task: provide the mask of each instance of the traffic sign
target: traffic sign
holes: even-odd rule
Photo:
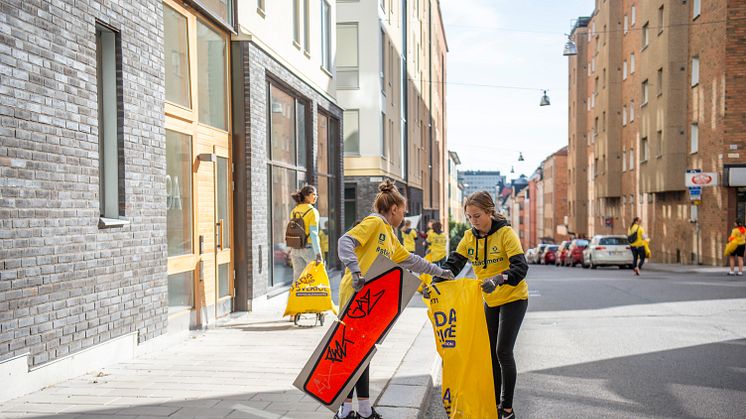
[[[688,169],[685,178],[685,186],[690,187],[698,187],[717,186],[718,174],[715,172],[691,172],[690,173]]]

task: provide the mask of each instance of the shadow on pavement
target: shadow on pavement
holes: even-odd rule
[[[709,344],[611,359],[519,374],[515,405],[518,412],[527,412],[529,417],[625,417],[728,418],[743,417],[746,390],[746,338]]]

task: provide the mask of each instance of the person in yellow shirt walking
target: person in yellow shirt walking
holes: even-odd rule
[[[633,256],[633,270],[636,276],[640,276],[640,271],[646,259],[646,237],[643,229],[641,225],[641,221],[639,217],[635,217],[632,223],[628,229],[627,236]]]
[[[290,253],[293,270],[293,282],[297,281],[303,271],[309,263],[315,260],[318,264],[322,260],[318,226],[319,224],[319,211],[313,206],[317,201],[317,191],[315,187],[310,185],[306,185],[290,196],[296,201],[296,205],[290,213],[290,219],[302,219],[305,230],[305,245],[301,248],[291,248]]]
[[[428,238],[428,243],[432,262],[440,266],[445,261],[447,254],[446,248],[447,238],[446,234],[442,230],[442,225],[439,221],[433,222],[433,231]]]
[[[491,350],[493,377],[498,416],[503,419],[515,419],[515,413],[513,409],[513,399],[517,378],[517,369],[513,353],[517,337],[528,306],[528,286],[525,279],[528,271],[528,266],[519,238],[503,216],[497,213],[493,199],[488,192],[481,191],[471,195],[466,199],[464,209],[467,217],[473,228],[466,231],[455,252],[451,253],[443,268],[450,270],[453,275],[458,275],[467,262],[471,263],[475,274],[482,284],[484,307]],[[434,283],[441,282],[444,278],[433,278]]]
[[[735,250],[729,255],[730,269],[727,275],[736,275],[734,271],[736,258],[738,261],[738,269],[737,275],[741,276],[743,275],[744,254],[746,250],[746,228],[741,221],[735,223],[730,235],[729,240],[735,243]]]
[[[452,273],[426,261],[422,258],[407,251],[395,235],[394,226],[401,225],[407,210],[407,202],[390,179],[379,184],[379,192],[376,197],[373,206],[374,213],[368,216],[342,236],[338,241],[339,258],[346,267],[340,286],[339,306],[344,307],[351,300],[355,293],[364,287],[366,273],[380,253],[405,269],[418,273],[424,273],[437,277],[453,279]],[[353,390],[335,415],[334,419],[377,419],[382,418],[369,403],[369,385],[370,375],[368,366],[360,377]],[[356,392],[358,400],[358,412],[352,411],[352,399]]]
[[[411,221],[405,219],[404,223],[404,227],[402,230],[403,245],[408,252],[413,253],[416,251],[416,247],[417,231],[411,227]]]

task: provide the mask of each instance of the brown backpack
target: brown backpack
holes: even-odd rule
[[[311,208],[298,217],[299,213],[293,211],[292,217],[288,223],[286,229],[285,240],[288,247],[295,249],[301,249],[305,248],[308,240],[306,233],[304,218],[306,214],[314,208]]]

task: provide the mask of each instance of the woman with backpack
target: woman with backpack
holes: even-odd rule
[[[379,254],[388,258],[403,268],[415,272],[452,279],[453,275],[450,271],[446,271],[416,255],[408,252],[395,235],[394,226],[400,226],[407,211],[407,202],[391,180],[386,180],[379,185],[379,190],[373,205],[373,213],[365,218],[341,237],[338,241],[339,258],[346,267],[345,272],[340,284],[340,308],[345,307],[357,291],[361,290],[365,284],[365,275]],[[335,415],[334,419],[380,419],[381,417],[370,404],[369,397],[370,366],[368,366],[358,380],[353,390]],[[358,400],[358,412],[352,411],[352,399],[356,392]]]
[[[319,222],[320,216],[318,210],[313,206],[318,200],[316,187],[310,185],[306,185],[291,195],[296,204],[290,214],[290,221],[286,230],[286,243],[290,248],[290,253],[293,269],[293,282],[297,281],[308,264],[314,260],[319,264],[322,260],[322,252],[319,237]]]
[[[627,232],[627,237],[633,256],[633,268],[634,274],[638,276],[640,275],[640,271],[646,259],[646,249],[645,234],[643,229],[640,225],[641,221],[639,217],[635,217]]]
[[[516,415],[513,409],[513,399],[517,378],[517,369],[513,352],[519,331],[527,310],[529,294],[526,279],[528,266],[520,240],[503,215],[497,213],[494,201],[488,192],[482,190],[467,197],[464,206],[466,217],[472,226],[471,230],[466,230],[455,252],[451,253],[443,268],[450,270],[453,275],[458,275],[465,265],[470,262],[478,280],[481,282],[482,294],[491,352],[494,389],[498,417],[504,419],[515,419]],[[434,283],[443,281],[442,277],[433,279]]]

